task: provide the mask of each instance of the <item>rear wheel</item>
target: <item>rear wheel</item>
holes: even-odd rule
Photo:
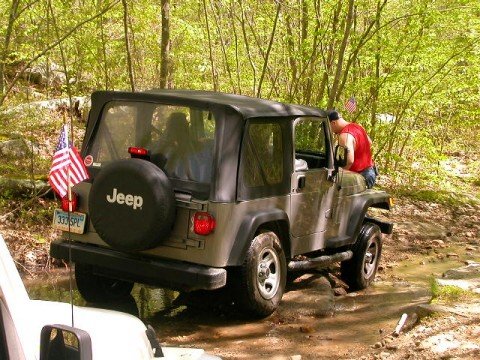
[[[359,290],[367,288],[371,283],[374,280],[381,256],[382,244],[381,231],[377,225],[370,223],[364,223],[357,240],[352,249],[353,253],[352,259],[341,262],[341,272],[342,278],[349,286],[350,290]]]
[[[240,274],[236,280],[238,301],[240,306],[254,316],[265,317],[271,314],[278,306],[284,293],[286,282],[286,259],[280,242],[276,234],[272,232],[266,232],[258,235],[253,239],[247,252],[246,258],[244,263],[240,270]]]
[[[134,285],[132,282],[115,279],[96,274],[94,271],[93,267],[86,265],[77,263],[75,266],[75,276],[78,290],[84,299],[88,302],[98,303],[99,302],[107,302],[121,299],[129,295]]]

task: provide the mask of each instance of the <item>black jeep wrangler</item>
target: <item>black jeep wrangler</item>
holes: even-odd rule
[[[100,91],[93,93],[91,109],[81,152],[91,178],[73,187],[77,208],[72,214],[58,208],[54,215],[54,227],[64,230],[62,237],[51,244],[51,255],[56,258],[74,260],[77,288],[87,301],[105,301],[130,292],[134,282],[188,291],[219,289],[229,283],[235,291],[235,302],[254,315],[267,317],[280,303],[285,288],[288,271],[308,270],[340,261],[342,277],[353,290],[367,287],[375,277],[382,248],[381,233],[391,233],[393,225],[370,217],[366,213],[370,207],[390,209],[391,199],[385,191],[368,190],[362,175],[340,169],[345,161],[344,147],[334,147],[327,114],[316,108],[286,104],[238,95],[201,91],[173,90],[153,90],[139,93]]]

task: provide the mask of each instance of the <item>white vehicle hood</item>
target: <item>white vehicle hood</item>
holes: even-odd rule
[[[30,299],[2,236],[0,234],[0,298],[2,307],[7,313],[3,321],[7,321],[6,331],[10,347],[12,343],[17,351],[19,359],[39,359],[40,347],[40,334],[43,326],[57,324],[73,326],[89,333],[91,339],[93,359],[154,359],[154,354],[145,332],[146,328],[141,320],[132,315],[116,311],[85,307],[73,306],[73,318],[74,322],[72,325],[72,305],[65,303]],[[201,349],[161,347],[164,354],[163,359],[219,359],[216,357],[208,355]]]

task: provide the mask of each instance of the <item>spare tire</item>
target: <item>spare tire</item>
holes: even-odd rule
[[[89,196],[89,212],[92,223],[96,231],[103,240],[113,248],[124,251],[134,251],[150,249],[158,245],[169,235],[174,221],[175,211],[175,203],[173,190],[168,178],[162,170],[155,165],[145,160],[139,159],[127,159],[106,164],[94,179]]]

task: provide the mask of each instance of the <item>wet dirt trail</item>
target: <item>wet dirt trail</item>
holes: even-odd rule
[[[424,259],[419,256],[391,268],[380,271],[378,280],[368,290],[335,297],[329,276],[324,273],[303,275],[290,284],[279,309],[270,317],[260,320],[252,320],[245,317],[232,306],[225,303],[221,293],[205,293],[179,297],[177,292],[160,289],[154,289],[136,285],[133,292],[133,297],[107,307],[136,314],[155,328],[163,345],[202,347],[209,352],[227,359],[251,359],[255,358],[276,359],[321,359],[356,358],[372,351],[372,347],[392,331],[401,315],[412,311],[419,304],[428,303],[431,297],[427,278],[432,274],[440,274],[445,269],[456,266],[461,257],[448,261],[423,265],[420,272],[417,265]],[[52,300],[68,301],[69,295],[68,271],[58,271],[55,276],[41,277],[26,282],[31,297]],[[76,290],[74,290],[74,302],[80,305],[86,305]],[[92,305],[102,307],[102,303]]]
[[[467,211],[461,214],[453,213],[442,221],[433,217],[426,221],[424,215],[420,218],[416,212],[426,210],[415,205],[407,204],[413,208],[401,213],[394,211],[389,217],[397,223],[394,234],[385,239],[381,265],[375,283],[364,291],[352,293],[338,291],[337,268],[301,276],[289,285],[279,309],[269,317],[259,320],[248,319],[240,313],[226,300],[221,292],[198,293],[186,296],[168,290],[156,289],[135,285],[132,297],[112,306],[113,308],[135,314],[155,328],[162,344],[176,346],[198,347],[226,359],[336,359],[379,358],[384,337],[392,333],[402,313],[411,313],[420,304],[428,303],[431,299],[430,282],[431,277],[440,277],[444,271],[463,265],[467,260],[480,261],[478,226],[464,227],[470,220],[471,213]],[[32,298],[69,301],[68,271],[60,270],[34,279],[25,279],[26,285]],[[79,305],[86,305],[75,289],[74,302]]]

